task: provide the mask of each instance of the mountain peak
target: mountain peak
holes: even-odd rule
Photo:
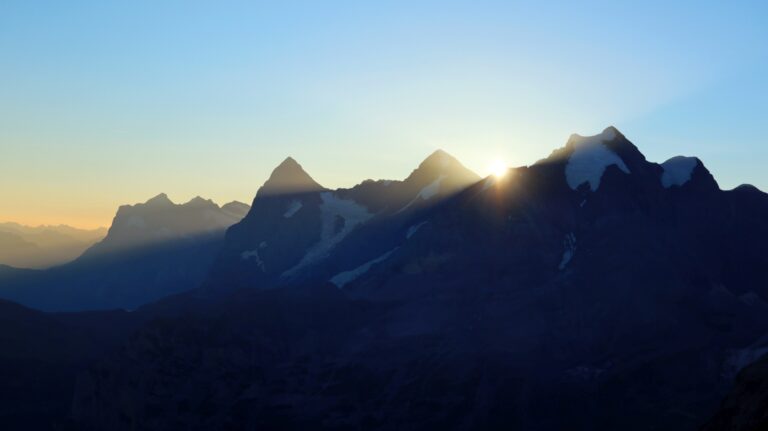
[[[452,165],[461,165],[459,161],[454,157],[442,149],[438,149],[433,152],[425,159],[422,162],[418,168],[435,168],[444,169],[448,168]]]
[[[436,177],[441,175],[452,176],[457,176],[469,179],[467,181],[477,181],[481,178],[475,173],[467,168],[456,158],[442,149],[437,149],[421,162],[417,169],[411,174],[411,178],[418,173],[422,175],[434,176]]]
[[[411,202],[401,209],[409,207],[417,200],[427,200],[436,195],[446,196],[455,193],[480,180],[480,176],[463,165],[454,157],[443,150],[439,149],[429,155],[399,186],[403,190],[406,198]]]
[[[624,137],[624,136],[615,126],[611,125],[610,125],[603,130],[602,134],[609,134],[614,136],[614,138],[617,137]]]
[[[250,206],[244,203],[237,201],[233,201],[222,205],[221,210],[231,215],[241,218],[245,217],[249,210],[250,210]]]
[[[302,169],[301,165],[293,158],[289,156],[288,156],[280,163],[276,169],[277,170],[282,168],[285,169],[289,168],[292,169],[299,168],[297,169]]]
[[[146,201],[144,205],[157,206],[164,206],[175,205],[168,197],[166,193],[161,193]]]
[[[187,207],[204,207],[213,206],[217,207],[219,206],[210,199],[205,199],[199,196],[196,196],[184,204],[183,205]]]
[[[324,190],[324,188],[313,179],[302,167],[296,160],[291,157],[287,157],[284,161],[279,164],[272,172],[269,178],[259,190],[256,196],[303,193],[308,192]]]
[[[607,126],[600,134],[589,136],[585,136],[575,133],[570,136],[567,143],[567,147],[589,146],[590,145],[609,142],[624,138],[624,135],[617,129],[613,126]]]

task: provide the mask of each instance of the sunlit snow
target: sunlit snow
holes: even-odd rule
[[[661,164],[664,170],[661,179],[662,185],[666,188],[673,186],[682,186],[690,180],[694,169],[698,165],[698,160],[694,157],[675,156]]]
[[[368,271],[369,271],[372,266],[386,260],[398,248],[395,248],[374,259],[363,264],[349,271],[341,272],[330,279],[330,282],[334,284],[339,288],[341,288],[345,285],[353,281]]]
[[[600,185],[601,179],[607,167],[615,165],[625,173],[630,173],[623,160],[616,154],[602,143],[611,140],[615,138],[615,132],[611,129],[607,129],[602,133],[595,136],[580,138],[574,145],[574,149],[565,168],[566,181],[571,189],[576,190],[581,184],[588,182],[592,191],[596,191]]]
[[[332,248],[351,232],[355,228],[369,219],[373,216],[365,207],[352,200],[338,198],[333,192],[322,192],[321,196],[322,202],[320,206],[321,216],[321,236],[320,241],[313,245],[298,264],[283,273],[283,277],[295,275],[298,270],[326,256]],[[343,225],[340,230],[335,231],[337,217],[341,217],[344,221]]]

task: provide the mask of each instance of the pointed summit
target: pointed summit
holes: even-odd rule
[[[453,163],[459,163],[458,160],[445,151],[441,149],[437,149],[426,158],[420,165],[420,167],[425,166],[440,166],[445,167]]]
[[[324,190],[324,188],[320,185],[304,171],[300,164],[290,157],[287,157],[283,162],[274,169],[270,177],[258,191],[256,196],[263,196],[301,193]]]
[[[413,171],[406,181],[416,176],[427,176],[436,178],[440,176],[450,176],[462,181],[469,183],[480,180],[480,176],[464,166],[460,161],[442,149],[438,149],[432,153],[422,161],[417,169]]]
[[[404,206],[399,208],[399,212],[425,201],[434,201],[458,192],[480,180],[480,176],[464,166],[454,157],[442,150],[438,149],[428,156],[402,183],[398,184],[398,193],[403,200]]]

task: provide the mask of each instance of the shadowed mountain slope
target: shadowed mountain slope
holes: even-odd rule
[[[23,268],[44,268],[68,262],[77,258],[89,247],[101,239],[106,235],[106,229],[82,230],[63,225],[57,226],[43,226],[31,227],[9,222],[0,224],[0,263]]]
[[[455,158],[440,150],[427,157],[404,181],[366,181],[350,189],[327,190],[315,182],[293,159],[289,158],[276,168],[267,182],[258,190],[249,215],[228,231],[223,250],[215,265],[206,284],[213,290],[226,291],[242,287],[267,288],[285,284],[297,279],[305,278],[312,268],[323,265],[329,256],[361,231],[373,231],[377,236],[387,232],[411,214],[435,204],[478,181],[479,177],[460,164]],[[366,253],[361,244],[355,243],[359,253]],[[369,244],[376,248],[382,244]]]
[[[533,166],[512,169],[501,179],[470,180],[442,195],[439,188],[454,172],[439,153],[426,166],[439,169],[422,177],[417,171],[403,182],[365,182],[353,189],[257,197],[248,216],[228,231],[225,246],[203,290],[172,297],[145,309],[161,310],[170,317],[144,327],[121,353],[91,369],[75,396],[75,417],[81,424],[110,429],[219,428],[346,429],[566,429],[693,430],[708,419],[753,348],[768,331],[768,195],[748,186],[723,192],[699,159],[676,159],[660,164],[648,162],[635,146],[613,127],[593,137],[572,136],[567,145]],[[385,192],[391,186],[408,192]]]
[[[247,204],[231,203],[221,208],[213,202],[198,197],[184,204],[173,204],[164,193],[141,204],[120,207],[105,238],[88,249],[81,257],[66,265],[32,273],[24,272],[0,281],[0,296],[39,309],[57,311],[120,308],[131,309],[165,296],[198,287],[206,275],[214,258],[219,251],[226,228],[240,220],[247,210]]]

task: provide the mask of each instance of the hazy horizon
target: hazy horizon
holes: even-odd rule
[[[137,203],[163,192],[179,204],[199,195],[221,204],[234,200],[248,203],[274,167],[291,155],[321,184],[331,188],[351,186],[367,178],[404,178],[428,154],[440,147],[483,176],[496,160],[512,166],[529,165],[565,143],[571,132],[590,136],[613,124],[635,143],[650,161],[661,162],[677,154],[699,156],[725,190],[746,182],[768,190],[768,175],[760,162],[768,156],[764,140],[768,127],[761,115],[768,105],[768,29],[764,24],[768,6],[758,1],[721,4],[647,2],[641,5],[618,5],[613,2],[512,4],[508,2],[395,2],[384,5],[335,2],[269,5],[232,2],[210,4],[182,2],[111,4],[79,2],[7,3],[0,6],[0,191],[0,220],[32,225],[65,224],[82,228],[108,226],[119,205]]]

